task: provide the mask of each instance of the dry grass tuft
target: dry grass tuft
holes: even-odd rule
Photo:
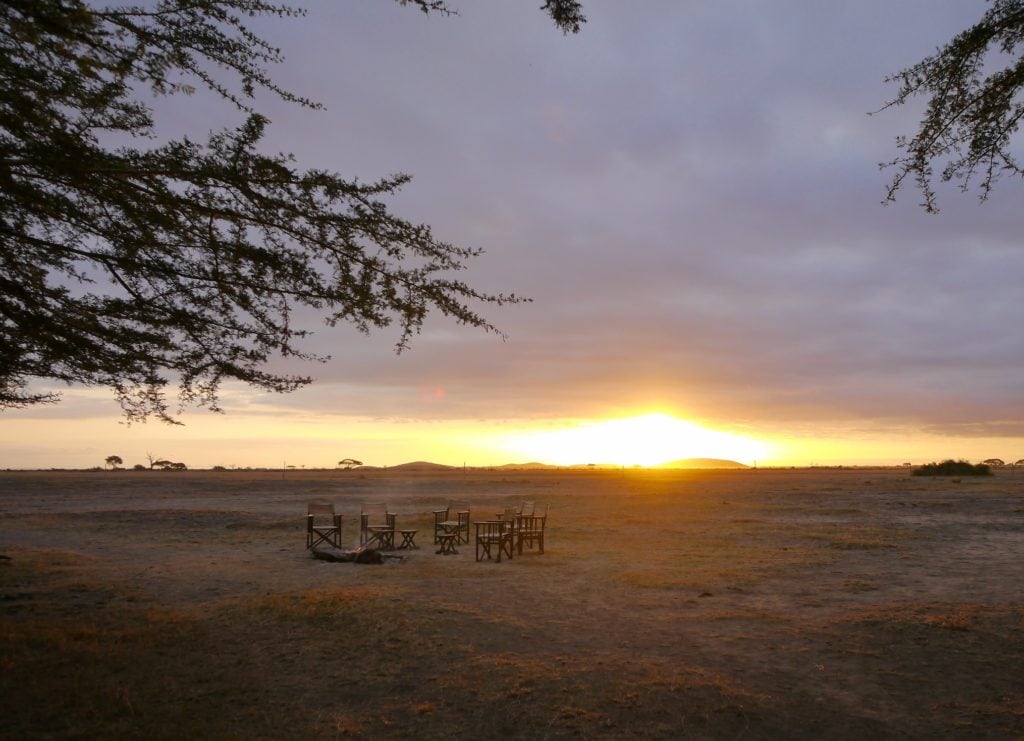
[[[298,593],[271,594],[247,600],[244,606],[250,609],[273,613],[281,617],[298,618],[322,618],[342,616],[361,610],[368,604],[378,602],[386,598],[388,591],[378,586],[373,585],[349,588],[332,588],[316,589]]]
[[[955,631],[966,631],[970,629],[975,610],[969,609],[962,609],[951,613],[930,614],[923,616],[923,622],[928,625],[932,625]]]

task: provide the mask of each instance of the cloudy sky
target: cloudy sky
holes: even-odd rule
[[[1024,353],[1020,182],[1004,181],[985,205],[953,188],[940,189],[939,215],[925,214],[913,189],[883,207],[887,175],[877,164],[896,155],[895,136],[912,133],[920,107],[877,112],[896,90],[884,77],[914,63],[979,18],[988,5],[980,0],[734,1],[586,1],[587,23],[578,35],[565,36],[529,0],[453,1],[458,17],[429,16],[387,0],[309,1],[307,18],[256,24],[287,58],[272,74],[287,89],[322,101],[325,111],[302,110],[261,96],[259,106],[272,118],[267,147],[294,153],[299,163],[369,180],[400,171],[415,177],[391,205],[406,218],[431,224],[439,239],[487,250],[461,277],[479,289],[529,295],[531,304],[483,309],[509,339],[434,320],[400,357],[392,350],[398,336],[385,330],[371,337],[317,326],[309,348],[334,356],[329,364],[299,370],[317,376],[316,384],[290,396],[270,396],[234,386],[225,391],[225,416],[186,411],[182,429],[156,424],[123,426],[107,392],[69,390],[61,406],[4,413],[0,421],[0,466],[94,466],[111,452],[138,463],[147,451],[201,465],[329,465],[349,455],[379,465],[426,458],[448,463],[500,463],[557,452],[554,433],[653,412],[760,443],[758,447],[713,448],[679,429],[678,457],[715,453],[779,464],[892,463],[950,458],[1024,458]],[[167,106],[164,125],[206,130],[238,122],[235,113],[200,96]]]

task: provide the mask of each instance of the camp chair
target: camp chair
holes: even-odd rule
[[[322,502],[309,502],[307,510],[307,534],[306,545],[307,549],[313,549],[322,542],[335,548],[341,548],[342,515],[336,514],[332,503]]]
[[[371,507],[364,504],[361,508],[360,521],[360,545],[368,548],[372,547],[382,550],[389,550],[394,548],[394,541],[396,522],[396,514],[388,511],[387,506]],[[372,514],[378,514],[382,521],[371,525],[371,518]]]
[[[445,509],[434,511],[434,544],[439,544],[441,540],[441,535],[455,534],[458,543],[469,543],[470,508],[468,503],[450,501]]]
[[[516,518],[516,525],[515,536],[518,553],[522,555],[525,544],[531,550],[536,546],[540,554],[544,554],[544,537],[549,505],[545,505],[543,513],[535,512],[529,515],[521,514]]]
[[[503,553],[512,560],[517,526],[517,517],[513,508],[507,508],[500,520],[475,521],[476,561],[480,561],[485,557],[500,563]]]

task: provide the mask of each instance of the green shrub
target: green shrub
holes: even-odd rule
[[[972,464],[964,460],[955,461],[950,458],[940,463],[931,463],[920,466],[913,471],[912,476],[984,476],[991,475],[990,467],[985,464]]]

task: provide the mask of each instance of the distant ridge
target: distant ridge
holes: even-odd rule
[[[453,466],[423,461],[415,461],[413,462],[386,467],[390,470],[425,471],[451,470],[457,468]]]
[[[662,469],[745,469],[750,466],[731,460],[711,458],[687,458],[663,463],[651,467]]]

